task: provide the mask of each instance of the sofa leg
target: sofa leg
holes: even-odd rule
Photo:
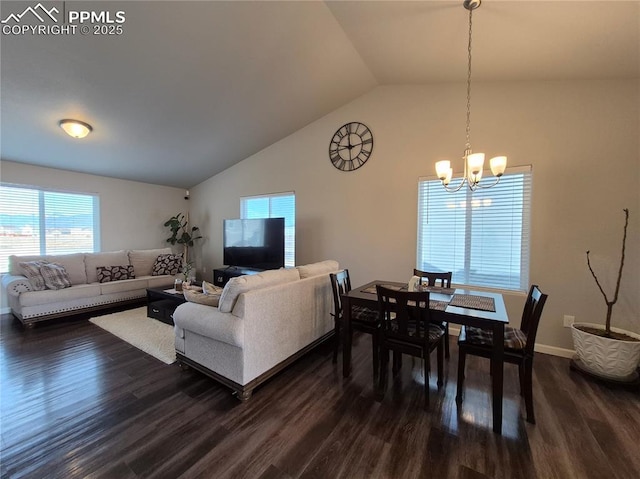
[[[246,402],[247,401],[251,398],[252,394],[252,390],[245,390],[241,391],[235,391],[235,394],[238,399],[242,402]]]
[[[190,369],[190,366],[181,361],[177,361],[179,366],[180,367],[182,371],[186,371]]]

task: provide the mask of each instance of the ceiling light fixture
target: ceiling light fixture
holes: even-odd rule
[[[461,189],[466,182],[471,191],[481,188],[490,188],[498,183],[506,168],[507,160],[507,156],[499,156],[495,157],[490,160],[490,167],[492,172],[496,179],[492,184],[480,184],[483,172],[485,153],[473,153],[471,148],[470,135],[471,80],[472,44],[472,12],[481,5],[481,0],[464,0],[463,5],[469,12],[468,64],[467,87],[466,137],[466,144],[463,157],[464,165],[464,173],[459,185],[455,187],[449,187],[453,174],[450,160],[443,160],[436,162],[436,172],[445,189],[450,192],[455,192]]]
[[[69,135],[74,138],[83,138],[87,136],[92,130],[92,126],[84,122],[76,120],[68,119],[64,119],[59,121],[59,126]]]

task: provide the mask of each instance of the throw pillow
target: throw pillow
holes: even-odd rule
[[[19,265],[34,291],[40,291],[46,289],[45,282],[41,272],[40,271],[40,267],[49,263],[46,261],[30,261],[28,262],[23,262],[19,263]]]
[[[299,280],[300,276],[296,268],[284,268],[284,269],[264,271],[253,275],[245,275],[231,278],[224,287],[221,297],[219,308],[220,312],[231,312],[235,306],[238,296],[243,293],[253,290],[261,289],[280,284],[283,284]]]
[[[64,266],[56,263],[46,263],[40,267],[40,271],[44,280],[46,288],[53,290],[57,290],[67,288],[71,286],[71,282]]]
[[[100,266],[96,268],[98,281],[101,283],[103,283],[128,279],[135,279],[134,268],[132,265],[127,265],[125,266]]]
[[[339,268],[339,263],[333,260],[325,260],[325,261],[299,266],[297,266],[300,275],[300,279],[304,279],[310,277],[331,273],[337,271]]]
[[[184,289],[183,292],[184,296],[187,301],[210,306],[217,307],[219,303],[220,294],[207,294],[191,289]]]
[[[188,282],[183,282],[183,291],[186,290],[191,290],[202,293],[204,291],[203,290],[202,286],[193,285]]]
[[[223,288],[215,285],[206,281],[202,281],[202,286],[204,294],[211,295],[218,295],[218,296],[222,293],[223,289]]]
[[[182,265],[182,255],[166,254],[160,254],[157,258],[153,267],[152,276],[169,275],[175,275],[179,272]]]
[[[136,277],[149,276],[152,274],[153,267],[158,256],[162,254],[171,254],[172,252],[171,248],[167,247],[166,248],[162,248],[143,250],[130,250],[128,254],[129,258],[128,264],[133,265]],[[111,264],[120,264],[118,263],[108,263]]]

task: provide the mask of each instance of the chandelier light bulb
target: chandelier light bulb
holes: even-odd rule
[[[497,156],[490,159],[490,166],[493,176],[499,177],[503,175],[506,168],[507,162],[507,156]]]
[[[483,169],[484,164],[485,154],[483,153],[474,153],[467,156],[467,160],[468,170],[471,174],[476,175],[481,174]]]
[[[453,174],[453,169],[451,168],[449,168],[447,172],[446,176],[442,181],[445,186],[449,184],[452,178]]]
[[[450,161],[448,160],[441,160],[436,163],[436,169],[437,175],[440,180],[444,180],[447,176],[449,172],[451,169]]]

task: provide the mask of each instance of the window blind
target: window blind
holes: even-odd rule
[[[528,291],[529,278],[531,167],[507,169],[499,183],[492,188],[471,192],[466,186],[456,193],[448,193],[437,179],[420,179],[418,187],[418,231],[416,268],[425,271],[453,271],[453,283],[464,285],[490,287],[508,290]]]
[[[29,187],[2,184],[0,188],[0,271],[8,272],[8,256],[13,255],[29,255],[62,254],[78,252],[94,252],[99,250],[99,208],[98,197],[94,195],[53,191]]]
[[[271,218],[285,217],[285,266],[291,267],[295,266],[295,193],[291,192],[280,193],[248,197],[241,198],[241,219]]]

